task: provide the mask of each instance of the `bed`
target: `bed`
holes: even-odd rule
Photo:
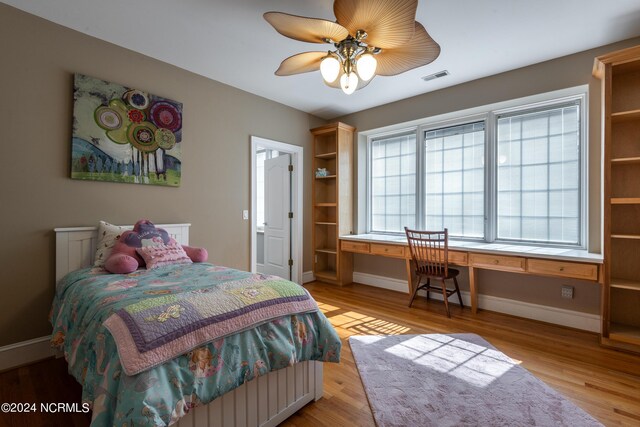
[[[54,327],[52,342],[62,350],[69,365],[69,371],[83,386],[83,400],[92,403],[94,425],[177,425],[182,427],[227,426],[276,426],[312,400],[318,400],[322,395],[322,361],[339,362],[340,340],[324,316],[316,311],[273,320],[254,328],[202,345],[207,357],[199,358],[198,349],[131,376],[124,374],[113,338],[105,329],[102,321],[136,296],[126,285],[130,277],[120,277],[91,269],[98,230],[94,227],[56,228],[56,299],[52,308]],[[159,270],[174,282],[160,283],[145,272],[133,274],[140,284],[135,291],[159,295],[172,291],[179,293],[176,277],[198,273],[205,269],[214,271],[220,283],[246,277],[247,273],[212,265],[193,264],[194,270],[186,270],[188,266],[167,267]],[[159,224],[179,243],[188,245],[189,224]],[[287,333],[301,326],[304,334]],[[291,353],[288,360],[283,356]]]

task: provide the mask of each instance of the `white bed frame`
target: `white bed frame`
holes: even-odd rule
[[[230,426],[243,427],[261,426],[266,427],[276,426],[312,400],[321,399],[323,392],[323,369],[322,362],[310,361],[298,363],[293,366],[263,375],[239,387],[204,406],[198,407],[179,420],[177,427],[226,427]],[[97,235],[97,227],[76,227],[72,228],[56,228],[56,282],[69,272],[92,265],[96,247]],[[178,242],[185,245],[189,243],[189,224],[162,224],[157,226],[164,228]]]

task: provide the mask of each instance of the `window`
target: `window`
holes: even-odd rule
[[[416,211],[416,137],[414,133],[385,138],[374,139],[371,144],[371,230],[377,232],[404,232],[404,226],[415,227]]]
[[[543,110],[499,116],[497,122],[498,157],[497,176],[497,239],[519,240],[569,244],[580,244],[580,148],[579,105],[567,105]]]
[[[403,233],[404,227],[434,230],[448,228],[452,237],[485,241],[532,242],[545,245],[585,246],[585,191],[583,119],[584,93],[531,105],[514,107],[512,102],[508,110],[490,109],[463,119],[436,122],[395,133],[368,137],[368,232]]]
[[[439,230],[447,228],[452,237],[484,238],[484,168],[485,128],[484,121],[468,124],[426,131],[425,136],[425,227],[429,230]]]

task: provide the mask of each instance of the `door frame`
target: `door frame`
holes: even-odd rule
[[[256,151],[258,146],[290,154],[293,167],[292,178],[292,198],[293,214],[291,236],[291,248],[293,262],[292,271],[292,281],[301,284],[303,283],[303,176],[303,165],[304,151],[303,147],[251,135],[251,211],[250,215],[251,231],[250,241],[251,251],[251,272],[257,272],[257,226],[255,220],[257,213],[257,186],[256,163]]]

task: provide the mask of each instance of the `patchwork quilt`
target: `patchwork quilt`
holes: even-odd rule
[[[258,275],[204,263],[170,266],[123,275],[108,274],[102,268],[82,269],[69,274],[58,283],[51,313],[53,328],[52,345],[63,351],[71,373],[83,386],[83,401],[92,405],[92,426],[139,425],[164,426],[175,422],[194,406],[205,404],[251,379],[305,360],[339,362],[341,343],[335,331],[305,289],[291,282],[271,276]]]

